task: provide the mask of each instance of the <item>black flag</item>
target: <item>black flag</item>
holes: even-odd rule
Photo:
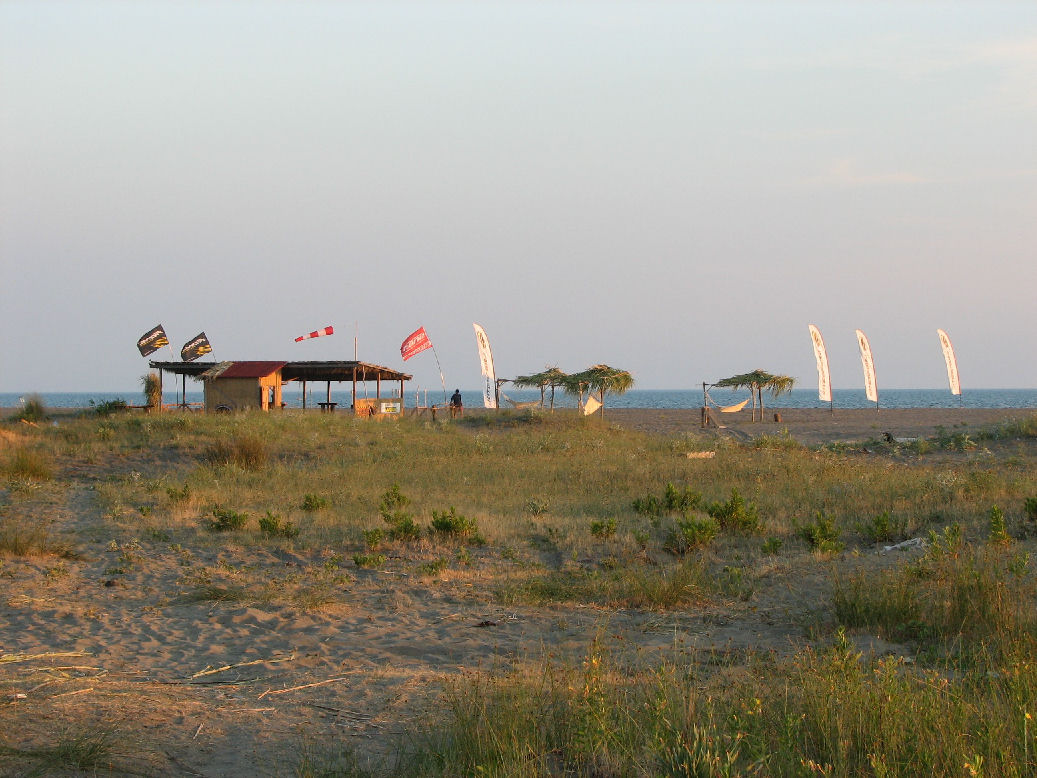
[[[170,344],[161,324],[143,335],[137,342],[137,346],[142,356],[146,357],[159,349]]]
[[[211,346],[204,332],[202,332],[184,345],[181,351],[181,357],[184,362],[191,362],[212,351]]]

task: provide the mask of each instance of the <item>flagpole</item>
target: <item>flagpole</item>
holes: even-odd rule
[[[439,370],[443,391],[444,402],[447,402],[447,392],[445,386],[445,380],[443,372],[439,361],[438,354],[435,349],[430,340],[429,341],[430,345],[432,349],[437,363],[437,367]]]

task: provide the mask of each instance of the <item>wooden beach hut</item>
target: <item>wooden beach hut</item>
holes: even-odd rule
[[[205,408],[206,412],[256,409],[265,410],[282,407],[282,370],[287,363],[275,361],[243,361],[239,362],[221,362],[201,375],[205,389]]]

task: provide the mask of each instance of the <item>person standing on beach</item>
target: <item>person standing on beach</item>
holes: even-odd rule
[[[461,394],[459,389],[455,389],[455,391],[451,397],[449,402],[451,413],[451,418],[455,418],[459,417],[463,414],[463,410]]]

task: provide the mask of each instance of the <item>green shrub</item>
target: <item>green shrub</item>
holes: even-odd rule
[[[207,526],[210,531],[217,532],[236,530],[243,528],[246,524],[248,519],[248,514],[239,512],[216,505],[211,510],[213,519],[208,522]]]
[[[298,536],[301,530],[290,521],[282,522],[281,517],[267,510],[265,517],[259,517],[259,526],[261,531],[266,535],[273,537],[280,537],[292,539]]]
[[[384,540],[385,534],[383,530],[379,528],[375,528],[362,531],[362,536],[366,545],[371,549],[376,549],[382,542]]]
[[[989,531],[988,538],[989,542],[1003,544],[1007,544],[1011,542],[1011,538],[1008,533],[1004,515],[999,506],[995,505],[991,507],[989,514]]]
[[[437,575],[445,569],[449,564],[447,559],[443,558],[438,558],[434,560],[420,564],[418,568],[420,574],[429,577]]]
[[[632,506],[634,511],[641,515],[656,517],[661,517],[664,513],[664,504],[659,498],[654,495],[646,495],[633,501]]]
[[[732,488],[730,498],[726,503],[714,502],[707,507],[707,512],[717,523],[723,529],[748,534],[758,532],[761,528],[755,503],[746,503],[736,488]]]
[[[356,566],[360,568],[366,568],[379,567],[385,563],[386,559],[385,555],[381,554],[357,553],[352,558]]]
[[[449,511],[439,512],[432,510],[431,532],[443,536],[454,536],[463,538],[476,545],[481,545],[486,542],[479,534],[476,520],[457,514],[455,508],[451,507]]]
[[[672,513],[686,513],[695,509],[698,505],[702,497],[701,493],[694,490],[689,487],[683,489],[679,489],[672,483],[667,483],[663,500],[666,510]]]
[[[38,394],[34,394],[29,395],[24,401],[21,408],[13,418],[29,422],[36,423],[43,421],[47,418],[47,411],[42,397]]]
[[[819,511],[814,522],[801,525],[794,524],[796,534],[808,543],[812,551],[820,553],[836,553],[843,550],[845,545],[840,538],[840,533],[833,518],[825,516]]]
[[[1024,508],[1027,521],[1033,524],[1037,524],[1037,496],[1033,497],[1029,497],[1025,499]]]
[[[668,482],[662,498],[652,495],[648,495],[634,500],[632,504],[633,510],[639,514],[654,517],[660,517],[667,513],[685,513],[695,509],[701,499],[702,494],[688,487],[679,490],[672,482]]]
[[[327,509],[331,505],[328,498],[314,494],[306,494],[303,499],[301,509],[308,512],[315,512]]]
[[[185,483],[183,487],[179,489],[175,487],[167,487],[166,492],[170,503],[174,505],[182,505],[188,503],[192,496],[189,484]]]
[[[410,499],[403,495],[398,485],[393,483],[383,494],[380,501],[380,512],[383,519],[389,527],[387,534],[389,538],[393,540],[406,542],[418,540],[421,536],[422,531],[420,526],[415,522],[412,514],[402,509],[410,503]]]
[[[889,512],[885,511],[867,523],[858,527],[861,534],[871,543],[892,542],[903,540],[906,535],[907,522],[903,519],[894,519]]]
[[[592,521],[590,525],[590,531],[593,536],[602,540],[606,540],[614,536],[617,528],[616,520],[612,517],[604,521]]]
[[[126,401],[122,399],[115,399],[100,402],[96,404],[91,400],[91,404],[96,415],[106,417],[115,413],[126,411],[128,409],[128,405]]]
[[[663,548],[674,555],[683,556],[692,550],[708,546],[714,539],[719,531],[718,523],[712,518],[697,519],[693,517],[676,520],[663,543]]]
[[[761,546],[761,553],[768,555],[774,555],[778,554],[783,546],[783,538],[773,536],[767,538]]]

